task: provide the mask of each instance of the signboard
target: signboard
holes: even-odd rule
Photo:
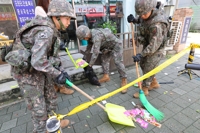
[[[183,27],[182,34],[180,42],[180,44],[185,44],[186,43],[189,30],[191,21],[191,17],[185,17],[184,23]]]
[[[12,20],[16,20],[14,12],[0,12],[0,21]]]
[[[15,10],[19,25],[21,28],[24,25],[26,20],[29,20],[35,17],[35,5],[34,0],[12,0],[13,4]]]
[[[110,6],[110,13],[115,13],[116,11],[116,6]]]
[[[78,14],[84,15],[88,13],[100,13],[104,12],[104,10],[103,5],[75,5],[75,12]]]
[[[11,1],[12,0],[0,0],[0,4],[12,4]]]

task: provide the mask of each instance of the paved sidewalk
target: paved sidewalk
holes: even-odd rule
[[[200,131],[200,80],[197,76],[193,76],[191,81],[187,74],[183,74],[177,77],[178,71],[183,70],[188,58],[188,54],[187,54],[168,67],[157,74],[157,78],[159,82],[174,81],[174,84],[162,84],[160,89],[152,90],[147,98],[152,105],[163,112],[165,113],[165,118],[161,121],[162,127],[161,128],[157,128],[151,125],[150,124],[146,130],[136,123],[135,122],[136,128],[121,125],[110,122],[107,116],[107,113],[105,112],[99,107],[95,105],[76,114],[71,116],[67,117],[71,122],[71,123],[67,128],[63,129],[63,133],[199,133]],[[11,105],[0,109],[0,133],[31,133],[33,128],[30,111],[28,111],[24,102],[22,102]],[[96,98],[120,87],[120,82],[119,75],[116,71],[111,76],[111,80],[100,87],[92,86],[88,82],[77,86],[93,97]],[[58,94],[58,100],[57,113],[64,114],[68,113],[71,110],[78,105],[89,100],[78,92],[76,92],[72,95],[66,95]],[[108,102],[123,106],[127,109],[132,109],[134,106],[130,103],[133,101],[138,104],[141,104],[139,100],[132,97],[133,93],[137,92],[139,88],[130,87],[127,94],[123,94],[119,93],[105,100]],[[137,78],[135,67],[127,68],[128,78],[129,83]],[[196,54],[194,62],[199,63],[200,56]]]

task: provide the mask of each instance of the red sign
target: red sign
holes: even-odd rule
[[[0,21],[11,20],[16,20],[15,14],[12,12],[5,12],[7,13],[3,12],[0,12]]]
[[[87,6],[79,5],[75,5],[76,14],[77,13],[98,13],[103,12],[103,6],[99,5],[91,5]]]
[[[110,13],[115,13],[116,6],[110,6]]]

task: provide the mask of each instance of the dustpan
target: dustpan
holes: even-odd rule
[[[124,107],[110,103],[107,103],[105,107],[101,104],[97,102],[96,104],[107,112],[109,118],[112,122],[117,123],[123,125],[135,127],[135,126],[133,122],[131,117],[128,117],[123,113],[127,110]],[[68,84],[68,85],[76,90],[85,96],[89,99],[91,100],[95,100],[93,98],[83,91],[76,86],[68,80],[66,80],[66,84]],[[90,105],[87,104],[87,101],[86,104],[82,104],[82,106],[78,106],[78,108],[74,108],[73,110],[68,113],[68,115],[71,115],[76,113],[89,107]],[[90,104],[92,105],[93,103],[91,102]]]
[[[127,117],[124,113],[126,110],[123,106],[115,105],[117,104],[108,103],[105,105],[106,109],[105,111],[107,112],[109,118],[112,122],[117,123],[122,125],[131,126],[135,127],[134,122],[133,124],[132,118]]]

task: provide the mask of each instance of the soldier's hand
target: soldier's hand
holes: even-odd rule
[[[63,72],[63,70],[60,75],[56,78],[56,83],[61,84],[65,84],[66,83],[66,79],[69,79],[67,80],[71,81],[70,78],[70,77],[67,72]]]
[[[135,62],[139,62],[141,60],[142,56],[141,54],[136,54],[136,56],[132,56],[132,57],[134,61]]]
[[[87,73],[91,73],[89,72],[94,70],[93,69],[92,67],[88,65],[88,67],[87,65],[84,69],[86,74]]]
[[[132,14],[130,14],[127,18],[127,20],[130,24],[131,22],[135,24],[136,22],[137,24],[137,18],[136,20]]]

